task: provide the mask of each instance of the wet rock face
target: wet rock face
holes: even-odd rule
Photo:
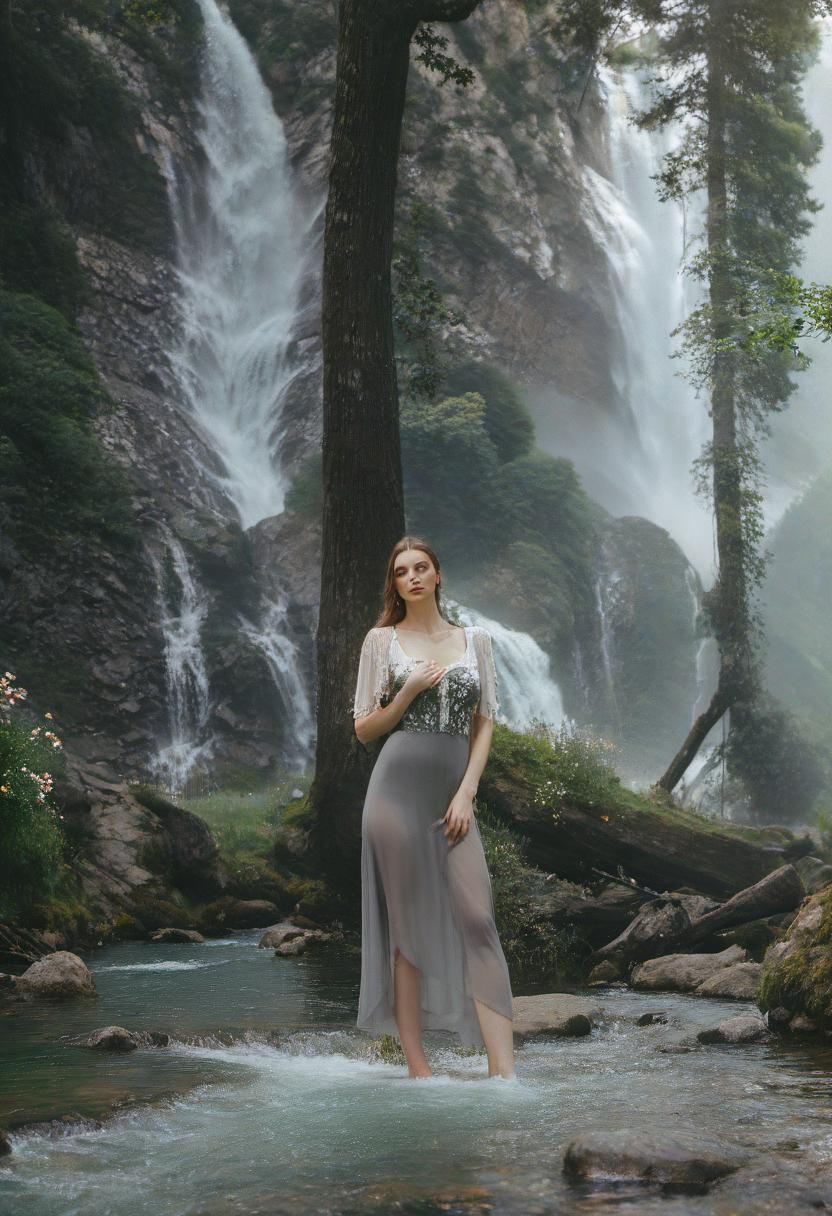
[[[695,990],[697,995],[744,1000],[754,1000],[759,985],[762,969],[761,964],[751,961],[739,962],[720,970],[697,986]]]
[[[592,1002],[572,994],[552,993],[539,995],[515,997],[513,1001],[513,1032],[523,1037],[541,1034],[564,1036],[582,1036],[590,1033],[594,1022],[601,1015],[601,1008]]]
[[[647,960],[634,969],[631,976],[631,982],[634,988],[656,990],[695,991],[702,983],[724,969],[746,961],[746,951],[739,946],[732,946],[716,954],[673,954]]]
[[[764,957],[758,1003],[761,1010],[770,1012],[770,1020],[779,1030],[788,1027],[790,1032],[802,1034],[832,1030],[832,884],[805,899],[781,940],[770,946]]]
[[[764,1041],[772,1037],[771,1032],[762,1018],[755,1014],[741,1014],[720,1022],[717,1026],[699,1031],[697,1035],[698,1041],[703,1044],[718,1043],[739,1044]]]
[[[80,997],[96,997],[97,993],[93,977],[83,960],[73,953],[66,951],[59,951],[46,956],[30,966],[18,979],[17,990],[26,997],[56,999],[70,999]]]
[[[119,1053],[126,1053],[135,1050],[139,1045],[136,1036],[128,1030],[122,1027],[113,1025],[101,1028],[95,1031],[89,1036],[84,1045],[89,1049]]]
[[[732,1173],[744,1163],[744,1155],[716,1141],[691,1134],[662,1134],[625,1130],[586,1133],[575,1138],[567,1146],[563,1161],[563,1171],[571,1179],[601,1182],[629,1181],[681,1186],[702,1186]]]
[[[161,929],[152,934],[151,940],[155,942],[179,944],[203,944],[206,940],[198,931],[193,930],[169,927]]]
[[[163,898],[171,884],[197,899],[223,891],[227,879],[220,864],[218,848],[208,827],[202,820],[152,792],[129,787],[107,764],[88,764],[67,755],[68,778],[55,784],[55,797],[71,835],[83,841],[83,856],[78,866],[85,894],[94,911],[108,917],[142,897]]]

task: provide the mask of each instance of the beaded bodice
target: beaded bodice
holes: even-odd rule
[[[485,717],[494,718],[498,709],[497,690],[490,635],[482,626],[465,626],[466,650],[456,662],[441,665],[449,668],[437,683],[416,695],[392,730],[435,732],[469,735],[474,711]],[[400,644],[394,625],[369,630],[362,647],[353,713],[357,719],[391,702],[415,667],[424,661],[409,656]]]
[[[394,729],[444,732],[454,734],[469,734],[472,715],[480,698],[480,679],[468,627],[465,627],[466,649],[462,658],[445,666],[449,669],[437,684],[417,694]],[[423,661],[408,656],[400,645],[394,626],[389,658],[391,674],[390,700],[402,686],[415,666]]]

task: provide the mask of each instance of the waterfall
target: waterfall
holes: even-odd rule
[[[308,682],[302,677],[296,647],[289,638],[287,625],[288,601],[285,595],[280,595],[276,601],[266,600],[259,625],[254,625],[240,614],[238,618],[241,630],[255,648],[262,653],[267,663],[288,719],[292,723],[291,740],[284,758],[289,767],[302,767],[312,758],[315,735],[315,722],[309,694]]]
[[[201,154],[198,163],[176,166],[168,159],[167,178],[175,229],[177,267],[180,284],[181,338],[171,354],[173,368],[188,406],[221,470],[203,468],[201,473],[233,503],[243,528],[283,511],[287,482],[281,466],[281,408],[290,384],[303,369],[292,347],[310,218],[301,213],[294,191],[284,131],[249,48],[216,0],[198,0],[205,25],[197,138]]]
[[[612,571],[605,577],[599,575],[595,585],[596,608],[600,624],[601,636],[601,650],[602,662],[606,684],[614,707],[616,703],[615,684],[612,661],[613,634],[608,612],[615,602],[615,591],[621,575],[616,571]]]
[[[160,625],[163,635],[169,721],[169,740],[150,761],[151,772],[173,792],[181,790],[192,771],[212,758],[213,740],[207,728],[211,709],[208,680],[201,640],[202,629],[208,608],[206,596],[194,577],[182,545],[164,524],[161,532],[167,554],[161,557],[152,550],[148,550],[156,581]]]
[[[499,719],[515,730],[523,730],[535,720],[558,727],[565,717],[560,688],[550,675],[550,658],[529,634],[509,629],[497,621],[449,600],[464,625],[480,625],[487,629],[492,637],[500,707]]]
[[[653,177],[660,169],[663,155],[673,147],[674,133],[640,131],[630,117],[645,105],[649,96],[640,74],[634,70],[619,72],[604,67],[598,71],[606,103],[609,167],[607,176],[587,166],[584,170],[585,213],[590,227],[607,256],[620,341],[613,376],[627,414],[615,421],[593,457],[604,465],[622,470],[610,508],[616,513],[637,513],[667,529],[705,578],[713,572],[711,522],[705,504],[694,493],[690,466],[708,436],[709,421],[706,407],[679,373],[679,361],[671,358],[679,343],[670,333],[683,320],[691,304],[692,286],[681,273],[687,220],[680,204],[659,202]]]

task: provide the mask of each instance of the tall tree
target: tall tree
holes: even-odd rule
[[[710,498],[714,515],[718,573],[706,603],[721,657],[717,689],[658,783],[669,792],[677,785],[711,728],[731,709],[731,729],[747,730],[759,703],[759,625],[754,596],[764,572],[758,443],[771,413],[784,408],[794,388],[792,352],[782,345],[748,342],[761,285],[794,265],[815,204],[809,195],[805,172],[818,156],[819,138],[809,127],[801,107],[799,87],[817,32],[813,19],[828,7],[824,0],[567,0],[561,20],[582,47],[596,49],[631,20],[651,23],[658,37],[653,63],[654,101],[638,120],[647,129],[673,124],[682,136],[657,177],[661,198],[687,200],[704,195],[704,216],[697,253],[688,269],[702,283],[704,300],[681,327],[690,378],[707,397],[712,425],[711,440],[695,465],[700,488]]]
[[[369,766],[354,733],[351,710],[358,652],[365,633],[377,617],[386,556],[405,528],[391,298],[391,268],[397,164],[411,43],[421,23],[461,21],[471,15],[481,0],[340,0],[328,201],[325,220],[323,284],[323,516],[320,612],[317,639],[317,727],[316,774],[310,795],[315,851],[335,888],[354,895],[359,884],[360,814]],[[442,41],[423,25],[422,57],[446,78],[454,76],[453,62],[441,54]]]

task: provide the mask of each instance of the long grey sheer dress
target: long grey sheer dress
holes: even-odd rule
[[[467,768],[473,712],[492,719],[499,707],[490,633],[480,626],[467,626],[465,652],[436,685],[417,694],[380,749],[367,788],[362,821],[362,962],[357,1027],[374,1034],[398,1034],[394,1016],[394,963],[397,950],[421,972],[421,1028],[455,1032],[464,1045],[484,1045],[473,998],[511,1019],[513,1014],[509,973],[495,925],[492,886],[475,817],[463,839],[449,845],[442,820]],[[362,645],[353,713],[355,719],[389,703],[419,660],[407,657],[393,626],[371,628]]]

